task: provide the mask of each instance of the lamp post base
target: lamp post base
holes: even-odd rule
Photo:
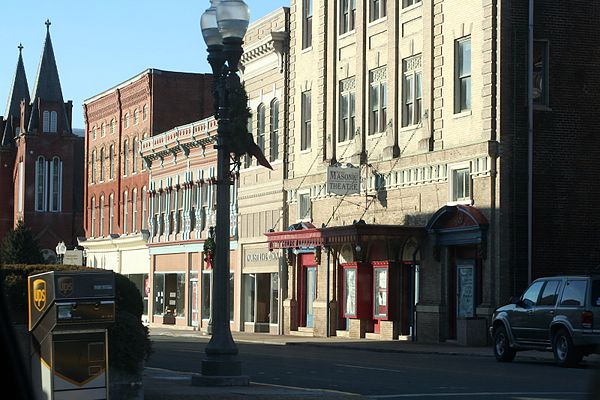
[[[202,374],[192,376],[192,386],[249,386],[249,376],[242,374],[241,361],[238,360],[237,356],[224,355],[220,355],[210,356],[202,361]]]
[[[216,376],[196,375],[192,375],[192,386],[217,387],[249,386],[250,382],[249,376],[242,375],[238,376]]]

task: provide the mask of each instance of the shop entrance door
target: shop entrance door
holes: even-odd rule
[[[306,326],[312,329],[314,321],[314,312],[313,303],[316,299],[316,266],[306,267]]]

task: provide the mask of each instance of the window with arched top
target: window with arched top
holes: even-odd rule
[[[99,232],[99,237],[103,237],[104,236],[105,212],[105,199],[103,194],[101,197],[100,195],[100,202],[99,211],[100,215]]]
[[[142,215],[141,228],[143,229],[147,229],[147,220],[148,216],[147,211],[147,190],[145,186],[144,186],[142,190],[141,197],[142,195],[141,201],[142,199]]]
[[[257,141],[256,143],[263,153],[265,149],[265,141],[266,119],[266,108],[264,104],[260,104],[257,109],[257,133],[256,137]]]
[[[96,181],[96,159],[97,155],[96,154],[96,149],[92,150],[90,164],[90,177],[91,183],[95,183]]]
[[[128,233],[128,224],[129,212],[128,197],[129,195],[127,190],[126,189],[123,193],[123,223],[122,221],[123,229],[123,233]]]
[[[132,173],[136,173],[137,171],[137,166],[138,160],[137,162],[138,152],[138,142],[137,138],[133,138],[132,145]]]
[[[279,103],[278,99],[274,99],[271,103],[270,112],[270,162],[277,160],[279,157],[278,151],[279,133],[280,128],[279,125]]]
[[[95,237],[96,231],[96,201],[95,197],[92,197],[91,201],[90,210],[91,216],[90,237]]]
[[[62,162],[59,157],[54,157],[51,162],[50,167],[50,212],[58,212],[62,211]]]
[[[109,234],[114,233],[114,195],[112,192],[109,197],[109,221],[108,232]]]
[[[105,137],[106,133],[106,127],[104,123],[102,123],[101,126],[101,137]]]
[[[99,157],[100,159],[100,169],[99,167],[100,175],[100,180],[101,182],[104,181],[105,177],[105,152],[104,148],[101,148]]]
[[[110,124],[110,133],[113,134],[115,133],[115,119],[113,119],[115,118],[111,119]]]
[[[123,144],[123,174],[124,176],[128,175],[128,159],[129,149],[128,142],[126,139]]]
[[[57,112],[55,111],[44,111],[43,113],[42,126],[42,131],[45,133],[56,133],[57,131]]]
[[[47,210],[46,193],[47,195],[47,164],[45,159],[43,156],[39,156],[36,161],[35,188],[35,210],[39,212],[43,212]]]
[[[146,120],[148,116],[148,109],[147,105],[144,105],[143,108],[142,116],[143,120]]]
[[[132,197],[131,195],[132,205],[132,216],[131,231],[136,233],[137,229],[137,220],[138,216],[137,207],[137,202],[138,198],[137,193],[137,188],[132,189]]]
[[[129,113],[126,113],[124,119],[124,128],[128,128],[129,126]]]
[[[139,121],[139,113],[138,109],[135,109],[133,115],[133,121],[134,125],[137,125]]]
[[[113,179],[114,177],[114,157],[115,159],[114,145],[111,144],[109,148],[109,179]]]

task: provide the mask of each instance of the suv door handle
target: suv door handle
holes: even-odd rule
[[[532,313],[533,315],[534,310],[530,309],[532,310],[528,310],[527,313],[531,315]]]
[[[555,313],[555,311],[554,310],[550,310],[549,313],[550,315],[554,315]]]

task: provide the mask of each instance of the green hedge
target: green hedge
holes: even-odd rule
[[[147,359],[152,351],[148,329],[141,323],[141,316],[143,312],[143,302],[141,294],[133,282],[121,274],[115,273],[116,295],[116,322],[109,330],[109,360],[110,366],[133,374],[138,373],[139,364]],[[57,265],[0,265],[0,278],[4,285],[6,299],[14,324],[26,324],[28,319],[27,280],[28,276],[50,271],[95,270],[87,267]]]

